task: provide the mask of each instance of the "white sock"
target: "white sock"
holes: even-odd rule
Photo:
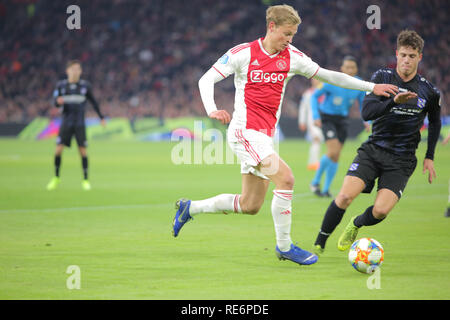
[[[317,163],[320,161],[320,148],[321,144],[320,142],[312,141],[309,151],[309,157],[308,164],[312,164]]]
[[[239,213],[241,212],[240,203],[239,205],[240,194],[221,194],[214,197],[208,199],[196,201],[191,201],[189,212],[191,216],[201,213],[216,213],[214,212],[225,213],[232,212]]]
[[[291,212],[292,208],[292,200],[293,190],[274,190],[273,192],[274,194],[271,207],[272,211],[272,215],[274,223],[276,236],[276,240],[278,248],[282,251],[289,251],[292,243],[290,236],[292,216]]]

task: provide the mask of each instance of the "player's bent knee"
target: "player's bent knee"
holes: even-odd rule
[[[332,152],[328,152],[328,154],[327,154],[330,159],[334,162],[338,162],[340,155],[340,151],[330,151]]]
[[[252,215],[256,215],[259,211],[259,209],[250,209],[245,212],[243,213],[245,214]]]
[[[241,204],[240,202],[241,210],[242,214],[256,215],[259,211],[262,206],[263,202],[263,200],[261,201],[255,199],[250,198],[244,199],[241,198]]]
[[[294,186],[295,182],[295,179],[293,175],[291,173],[291,175],[287,177],[285,181],[286,189],[288,190],[292,190]]]
[[[294,176],[292,172],[288,172],[290,173],[285,173],[280,182],[281,182],[280,185],[276,185],[277,188],[283,190],[293,190],[294,184],[295,184],[295,180]]]
[[[337,154],[336,155],[332,155],[330,158],[333,162],[337,163],[339,160],[339,156],[341,155]]]
[[[375,205],[373,209],[372,208],[372,213],[375,218],[380,220],[386,218],[390,211],[390,209],[385,207],[377,206]]]
[[[347,193],[341,193],[343,192],[339,193],[335,200],[335,202],[340,208],[345,209],[351,204],[355,197],[352,196]]]
[[[242,213],[245,214],[252,215],[256,215],[259,211],[260,207],[258,206],[242,206],[241,209],[242,209]]]

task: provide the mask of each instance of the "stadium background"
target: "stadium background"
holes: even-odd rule
[[[367,288],[367,277],[353,270],[344,254],[335,248],[337,238],[353,215],[364,211],[376,194],[358,196],[332,236],[326,252],[317,264],[308,268],[276,260],[274,253],[274,230],[270,213],[271,191],[258,215],[203,215],[187,226],[176,240],[170,235],[175,200],[181,197],[201,199],[225,192],[240,192],[239,165],[204,164],[176,165],[171,158],[174,142],[149,143],[135,140],[167,140],[173,132],[184,128],[193,129],[193,119],[206,119],[197,86],[198,79],[226,50],[238,43],[250,41],[265,33],[264,16],[268,1],[222,1],[204,0],[182,1],[97,1],[64,1],[0,0],[0,135],[9,135],[13,138],[0,138],[0,299],[369,299],[450,299],[449,219],[443,216],[448,204],[450,168],[450,148],[439,143],[436,149],[437,178],[430,186],[422,172],[421,161],[426,150],[426,143],[422,141],[417,152],[418,165],[399,204],[383,224],[359,231],[361,237],[373,237],[382,243],[386,253],[382,268],[381,291]],[[443,121],[448,123],[449,51],[448,1],[371,1],[341,1],[305,0],[285,2],[298,9],[303,22],[293,44],[324,67],[337,70],[344,54],[352,54],[359,60],[360,76],[366,79],[381,66],[394,66],[395,35],[403,28],[416,29],[426,40],[420,72],[443,91]],[[90,177],[93,188],[88,193],[81,189],[81,163],[75,147],[64,152],[60,187],[52,193],[44,189],[53,172],[53,156],[59,111],[52,107],[51,96],[57,80],[63,78],[66,61],[75,58],[82,60],[85,79],[90,81],[104,114],[109,117],[105,131],[98,127],[95,112],[88,106]],[[314,173],[306,170],[309,143],[301,139],[287,139],[280,144],[280,152],[296,176],[292,238],[307,250],[312,244],[330,199],[316,198],[307,187]],[[281,122],[282,132],[299,135],[296,122],[298,102],[309,81],[295,76],[288,85]],[[340,166],[330,193],[335,195],[361,141],[348,139],[341,155]],[[234,92],[232,78],[217,84],[216,103],[231,111]],[[81,30],[66,29],[67,5],[76,4],[81,7]],[[377,4],[381,10],[381,30],[366,29],[367,6]],[[81,268],[81,290],[67,288],[68,267],[73,265]],[[359,123],[358,110],[353,110],[353,123]],[[329,312],[354,310],[339,306]],[[206,127],[215,127],[218,123],[204,121]],[[204,151],[211,150],[210,144],[204,143]],[[448,133],[448,124],[441,133]]]
[[[86,1],[14,0],[0,2],[0,122],[3,134],[15,135],[27,124],[37,117],[58,118],[60,112],[51,104],[51,94],[57,80],[65,77],[64,66],[69,59],[81,59],[84,71],[83,77],[90,81],[103,112],[108,118],[120,117],[132,121],[148,117],[164,119],[205,115],[197,85],[198,79],[223,53],[236,44],[250,41],[264,35],[266,3],[283,3],[279,1],[217,1],[213,0],[169,1],[104,0]],[[380,67],[395,66],[395,41],[397,33],[404,28],[414,29],[425,38],[424,56],[419,71],[443,92],[443,115],[450,113],[445,101],[449,101],[450,27],[447,21],[450,4],[446,0],[348,1],[299,1],[285,1],[299,9],[302,23],[293,43],[323,67],[338,70],[342,57],[347,54],[355,55],[359,62],[359,75],[366,80]],[[280,123],[289,136],[301,134],[296,125],[299,99],[309,82],[302,77],[295,77],[288,85]],[[215,93],[217,105],[231,111],[234,92],[232,76],[218,85]],[[78,4],[81,10],[81,30],[68,30],[66,26],[66,8],[71,4]],[[366,26],[367,6],[377,4],[381,10],[381,30],[369,30]],[[350,113],[353,118],[358,118],[357,107]],[[88,116],[95,116],[93,109],[88,107]]]

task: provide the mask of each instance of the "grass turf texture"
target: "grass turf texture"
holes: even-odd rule
[[[385,221],[377,226],[361,228],[358,238],[367,236],[377,239],[385,248],[385,261],[381,269],[381,289],[369,290],[366,284],[368,276],[354,271],[347,259],[347,253],[339,252],[336,247],[338,237],[351,217],[362,212],[373,203],[375,193],[358,196],[329,240],[325,253],[314,266],[300,266],[288,261],[278,261],[274,254],[275,238],[270,208],[272,184],[260,213],[256,216],[212,214],[198,216],[186,225],[176,239],[171,236],[171,226],[174,213],[174,202],[180,197],[203,199],[221,193],[240,193],[240,171],[238,165],[174,165],[171,160],[171,151],[175,143],[161,143],[92,141],[89,150],[91,192],[81,190],[81,161],[76,148],[66,149],[62,159],[61,182],[57,190],[50,192],[44,188],[53,174],[53,159],[54,141],[27,142],[11,139],[0,139],[0,299],[450,299],[450,218],[445,218],[450,172],[450,147],[437,145],[435,166],[439,177],[430,186],[422,172],[422,161],[426,143],[422,143],[418,151],[418,165],[400,201]],[[308,185],[314,173],[305,169],[309,143],[300,140],[281,142],[280,154],[292,168],[296,178],[293,212],[292,239],[305,249],[311,249],[330,199],[318,199],[309,192]],[[356,153],[359,142],[347,141],[342,154],[339,169],[331,190],[334,195],[338,192],[346,171]],[[81,273],[81,290],[70,290],[65,286],[69,275],[65,272],[70,265],[79,266]]]

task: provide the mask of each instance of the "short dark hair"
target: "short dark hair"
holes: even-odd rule
[[[417,49],[420,55],[421,52],[422,53],[424,45],[424,41],[422,37],[416,32],[412,30],[407,30],[407,29],[400,32],[397,37],[397,50],[401,47],[411,47],[415,50]]]
[[[342,62],[348,61],[352,61],[356,63],[357,63],[357,61],[355,57],[351,55],[347,55],[343,58]]]
[[[75,64],[77,64],[81,66],[81,61],[76,59],[72,60],[69,60],[66,64],[66,69],[70,67]]]

